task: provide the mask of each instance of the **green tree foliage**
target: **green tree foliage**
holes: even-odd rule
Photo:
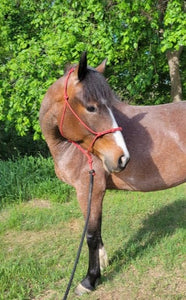
[[[185,44],[186,31],[183,2],[182,0],[171,0],[167,1],[153,0],[142,1],[120,0],[88,0],[80,1],[70,0],[66,1],[56,0],[0,0],[0,75],[0,131],[15,128],[19,135],[33,135],[35,140],[40,137],[40,130],[38,120],[38,113],[41,101],[48,87],[63,74],[64,68],[67,62],[77,62],[82,51],[87,50],[89,62],[92,66],[97,66],[106,56],[108,60],[108,66],[106,75],[113,89],[124,99],[131,103],[142,104],[154,104],[170,102],[170,82],[168,65],[165,53],[168,50],[176,50]],[[180,68],[182,79],[186,71],[183,50],[181,55]],[[166,1],[166,9],[162,12],[161,5]],[[185,94],[186,87],[182,86]]]

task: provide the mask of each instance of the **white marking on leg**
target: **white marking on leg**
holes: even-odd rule
[[[113,133],[115,140],[118,146],[121,147],[124,153],[126,160],[128,161],[130,157],[127,147],[122,134],[120,131],[117,131]],[[118,126],[118,125],[112,112],[110,108],[107,107],[110,115],[112,119],[113,123],[113,128],[117,128]]]
[[[108,266],[108,258],[107,253],[104,247],[103,245],[103,247],[99,249],[99,254],[100,268],[102,272],[103,270],[104,269]]]

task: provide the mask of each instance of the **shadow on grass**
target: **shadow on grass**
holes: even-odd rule
[[[123,265],[127,265],[133,260],[141,256],[145,253],[145,250],[155,246],[160,240],[167,236],[171,236],[177,228],[185,228],[186,226],[185,214],[186,202],[186,196],[185,199],[176,200],[175,202],[164,207],[150,215],[145,219],[144,219],[142,228],[137,231],[124,246],[116,250],[109,263],[112,267],[112,269],[106,277],[113,277],[116,272],[119,272]]]

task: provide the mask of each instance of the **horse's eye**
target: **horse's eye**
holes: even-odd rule
[[[97,108],[94,106],[88,106],[87,109],[87,111],[92,112],[96,112]]]

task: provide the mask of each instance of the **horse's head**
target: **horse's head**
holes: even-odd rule
[[[95,69],[87,66],[86,52],[84,52],[80,60],[80,63],[64,75],[64,101],[59,122],[60,133],[67,139],[78,143],[81,147],[89,152],[91,152],[101,159],[105,168],[109,172],[119,172],[125,167],[129,159],[129,155],[123,136],[112,112],[112,103],[114,100],[114,96],[112,91],[102,74],[105,68],[106,60]]]

